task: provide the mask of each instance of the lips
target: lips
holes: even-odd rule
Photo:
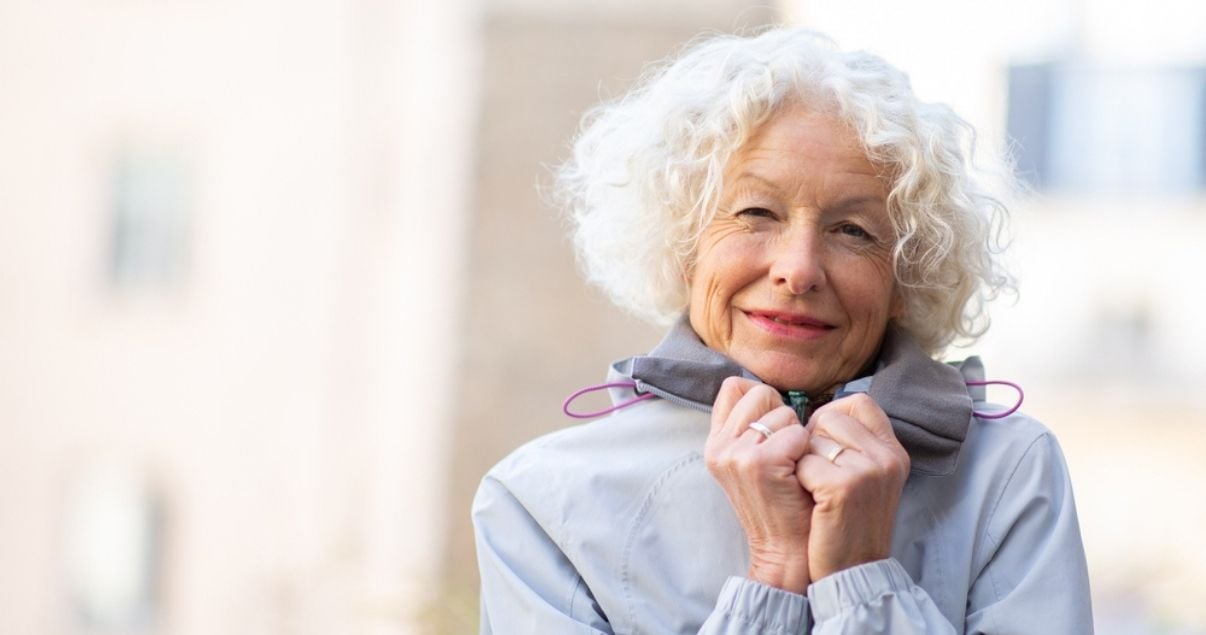
[[[745,312],[752,318],[770,321],[780,325],[827,329],[835,328],[835,325],[816,319],[804,314],[770,311],[755,310]]]
[[[745,315],[756,325],[765,331],[778,336],[795,339],[810,340],[823,337],[837,326],[804,314],[788,312],[759,310],[745,311]]]

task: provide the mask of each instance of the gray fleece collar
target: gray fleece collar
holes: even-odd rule
[[[910,456],[913,471],[921,474],[944,475],[954,471],[960,446],[965,438],[972,413],[972,400],[960,369],[934,360],[925,354],[912,336],[894,325],[890,325],[881,348],[876,369],[870,376],[856,379],[846,384],[835,398],[865,391],[887,413],[897,437]],[[612,364],[613,373],[633,380],[638,393],[651,393],[678,404],[709,412],[723,380],[733,375],[758,380],[754,375],[726,356],[704,345],[684,317],[678,321],[649,355],[632,357]],[[963,364],[976,373],[981,366],[973,357]]]

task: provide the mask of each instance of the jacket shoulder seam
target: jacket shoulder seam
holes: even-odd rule
[[[620,582],[625,603],[628,623],[633,627],[632,632],[637,634],[635,615],[635,608],[632,596],[630,582],[630,559],[637,531],[652,508],[654,497],[671,477],[687,466],[702,460],[702,455],[697,452],[690,452],[666,469],[662,473],[644,494],[640,507],[630,526],[623,548]]]
[[[996,514],[1021,466],[1037,445],[1049,437],[1050,433],[1044,430],[1028,443],[1025,449],[1021,452],[1000,489],[985,520],[984,535],[987,539],[985,546],[980,549],[976,556],[977,562],[985,558],[984,550],[990,547],[994,550],[1000,546],[1000,539],[994,535],[992,527]],[[993,590],[993,595],[998,601],[1002,598],[994,572],[985,560],[984,566]]]

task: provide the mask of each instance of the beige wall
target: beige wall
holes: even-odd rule
[[[442,568],[444,477],[449,411],[447,380],[456,349],[470,140],[477,82],[476,18],[466,3],[327,2],[73,2],[53,4],[11,1],[0,6],[0,219],[0,463],[7,477],[0,484],[0,563],[0,633],[91,633],[72,611],[68,555],[81,532],[106,545],[98,526],[77,527],[80,495],[111,472],[163,501],[165,516],[159,619],[133,633],[416,632]],[[187,274],[163,286],[125,288],[113,282],[108,269],[116,161],[126,153],[164,157],[183,167],[188,194]]]

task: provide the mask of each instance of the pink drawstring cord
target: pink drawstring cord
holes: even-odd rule
[[[655,397],[652,393],[640,394],[634,398],[620,403],[608,408],[594,412],[586,413],[577,413],[570,410],[571,403],[582,395],[604,389],[613,388],[636,388],[635,382],[629,381],[623,381],[596,385],[583,388],[569,395],[563,402],[563,411],[567,416],[577,419],[589,419],[613,412],[643,400]]]
[[[1021,406],[1024,400],[1024,392],[1020,385],[1013,382],[1001,380],[987,380],[983,381],[968,381],[964,383],[969,386],[1003,385],[1008,386],[1017,391],[1018,395],[1017,402],[1010,408],[1001,412],[989,413],[973,411],[973,415],[982,419],[1000,419],[1009,416],[1018,410]]]

